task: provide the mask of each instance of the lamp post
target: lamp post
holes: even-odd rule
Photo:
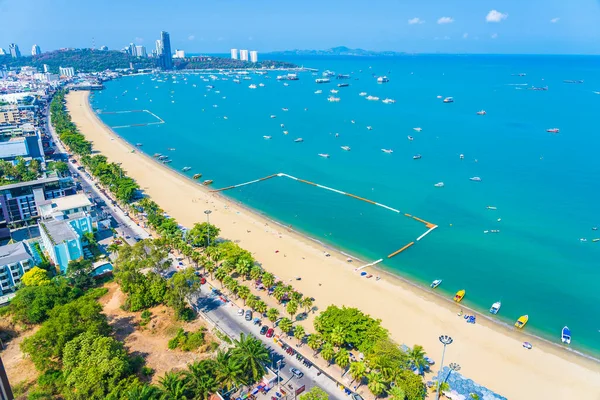
[[[444,383],[445,381],[446,383],[449,378],[450,374],[454,371],[459,371],[461,368],[459,364],[457,363],[450,363],[449,366],[450,370],[445,380],[444,379]]]
[[[452,344],[453,340],[450,336],[446,335],[442,335],[439,337],[439,341],[443,344],[443,351],[441,363],[440,367],[440,371],[444,370],[443,369],[444,359],[445,354],[446,346]],[[436,399],[437,400],[439,400],[440,394],[441,381],[440,380],[438,376],[437,394]]]
[[[280,389],[280,375],[279,377],[280,369],[280,365],[282,361],[283,360],[279,360],[276,362],[277,366],[277,381],[278,389]]]
[[[211,246],[210,245],[210,230],[209,215],[213,212],[210,210],[205,210],[204,212],[207,216],[207,222],[208,226],[207,227],[208,231],[207,232],[207,247]]]

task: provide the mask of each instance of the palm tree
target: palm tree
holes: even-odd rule
[[[254,309],[256,304],[259,300],[260,299],[256,296],[251,294],[246,298],[246,304],[249,308]]]
[[[261,278],[263,271],[261,267],[259,266],[255,266],[251,268],[250,273],[250,277],[255,281]]]
[[[405,400],[406,396],[405,392],[400,386],[396,385],[392,387],[391,387],[389,391],[388,390],[389,400]]]
[[[252,268],[252,263],[249,259],[243,258],[236,263],[235,268],[235,272],[242,276],[244,281],[245,279],[246,281],[247,276],[250,272]]]
[[[330,366],[335,355],[335,353],[334,346],[330,343],[327,342],[322,345],[321,351],[321,355],[325,361],[326,360],[328,363],[327,367],[328,366]]]
[[[447,382],[443,381],[439,386],[440,397],[441,396],[447,397],[444,394],[444,392],[447,392],[451,390],[450,386]]]
[[[332,330],[329,336],[329,340],[331,341],[334,346],[341,346],[345,341],[346,333],[342,327],[340,326],[335,326]]]
[[[206,360],[198,361],[188,365],[188,370],[184,372],[190,389],[194,394],[194,399],[203,400],[207,400],[210,395],[218,390],[219,386],[215,377],[216,367],[216,361],[208,359]]]
[[[264,286],[268,289],[274,285],[275,279],[274,275],[270,273],[266,272],[263,272],[261,279],[262,282]]]
[[[301,306],[304,308],[306,313],[312,308],[313,304],[313,299],[309,297],[304,297],[301,302]]]
[[[227,262],[222,263],[220,267],[221,268],[225,271],[226,271],[227,275],[231,274],[235,269],[233,265],[230,263],[226,261]]]
[[[368,387],[371,392],[378,398],[385,390],[385,384],[382,377],[379,373],[375,372],[371,372],[367,375],[368,383]]]
[[[237,295],[244,300],[244,307],[246,304],[246,299],[251,295],[251,291],[250,290],[247,286],[242,285],[241,284],[237,290]]]
[[[255,302],[253,309],[257,312],[261,314],[265,313],[267,310],[267,305],[264,301],[260,300],[259,300]]]
[[[287,293],[287,289],[281,284],[278,284],[275,288],[273,292],[273,296],[276,298],[279,303],[281,303],[282,300]]]
[[[303,326],[299,325],[297,325],[294,329],[294,336],[298,341],[299,344],[301,344],[301,342],[305,335],[305,330]]]
[[[293,301],[289,301],[286,306],[286,310],[290,316],[290,317],[292,320],[295,314],[296,314],[298,310],[298,306],[297,302]]]
[[[244,376],[244,372],[239,361],[232,357],[231,356],[230,352],[224,352],[220,349],[215,359],[216,363],[215,373],[217,381],[220,387],[228,391],[237,386],[246,384],[246,377]]]
[[[302,294],[296,291],[292,291],[290,297],[291,301],[293,301],[298,304],[300,304],[302,300],[303,296]]]
[[[166,400],[187,400],[186,393],[188,387],[186,382],[181,373],[177,372],[167,372],[159,381],[160,388],[163,394],[162,398]]]
[[[215,263],[221,260],[223,256],[223,252],[221,248],[218,246],[211,246],[207,248],[206,247],[205,251],[208,257],[210,257]]]
[[[117,254],[119,252],[120,246],[114,242],[109,245],[108,244],[107,248],[106,248],[108,252]]]
[[[223,282],[225,278],[229,276],[228,274],[223,267],[222,267],[215,271],[215,278],[221,282],[221,288],[223,288]]]
[[[291,320],[285,317],[283,318],[282,318],[279,324],[279,327],[284,335],[288,335],[288,334],[291,330],[293,326],[293,324]]]
[[[427,361],[425,359],[425,352],[422,346],[418,345],[414,345],[412,349],[408,352],[408,357],[410,362],[415,366],[420,369],[421,369],[428,365]]]
[[[360,387],[363,378],[366,377],[367,373],[367,368],[366,364],[362,361],[355,361],[350,364],[349,372],[353,379],[353,381],[351,382],[358,381],[359,383],[358,387]]]
[[[139,383],[130,386],[123,394],[122,399],[127,400],[159,400],[161,397],[161,393],[159,389],[155,386]]]
[[[269,352],[261,341],[252,336],[246,336],[241,332],[239,340],[234,340],[234,347],[231,351],[231,357],[241,364],[242,369],[249,378],[251,382],[257,382],[264,375],[265,371],[264,365],[268,363],[270,359]]]
[[[321,335],[317,334],[312,334],[308,337],[307,342],[308,345],[314,352],[315,357],[317,353],[322,344],[322,339]]]
[[[350,360],[348,351],[344,348],[341,348],[335,355],[335,361],[338,366],[342,369],[342,377],[344,376],[347,371],[346,369],[349,365],[350,364]]]
[[[273,323],[278,319],[279,315],[279,310],[275,308],[269,308],[267,312],[267,319]]]

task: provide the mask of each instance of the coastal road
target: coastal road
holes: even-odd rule
[[[346,400],[350,398],[341,390],[337,386],[336,382],[323,374],[317,375],[319,371],[315,366],[308,368],[294,356],[290,356],[271,339],[259,334],[260,326],[256,325],[251,321],[246,321],[244,317],[237,314],[240,308],[230,301],[225,302],[217,295],[212,292],[210,284],[205,284],[194,302],[196,310],[203,313],[211,321],[231,337],[239,337],[240,333],[255,336],[265,344],[272,352],[274,364],[279,360],[283,360],[280,368],[281,386],[288,394],[292,392],[289,398],[294,394],[288,385],[292,386],[294,390],[304,385],[307,391],[316,385],[327,392],[330,399]],[[292,366],[303,372],[304,376],[300,379],[293,377],[289,370]],[[271,364],[270,368],[277,373],[277,367]],[[288,344],[292,344],[292,340],[288,340]]]

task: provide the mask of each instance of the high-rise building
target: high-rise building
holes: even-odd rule
[[[241,50],[239,52],[241,62],[242,61],[248,61],[248,50]]]
[[[17,58],[21,56],[21,54],[18,45],[11,43],[9,46],[9,51],[12,57],[13,58]]]
[[[250,60],[253,63],[257,63],[258,59],[258,55],[257,51],[251,51],[249,52]]]
[[[172,59],[172,55],[170,41],[170,36],[168,32],[162,30],[161,35],[161,51],[159,51],[159,66],[166,70],[172,69],[173,64]]]
[[[238,49],[231,49],[231,59],[236,59],[237,61],[238,57]]]
[[[181,59],[185,58],[185,51],[183,50],[176,49],[175,52],[174,58],[178,58]]]
[[[36,44],[35,43],[32,47],[31,53],[33,57],[34,56],[41,55],[41,51],[40,47]]]
[[[147,57],[147,54],[145,46],[140,45],[136,45],[138,46],[135,46],[135,56],[140,57]]]
[[[71,77],[75,76],[75,72],[73,67],[68,67],[62,68],[64,67],[59,67],[59,74],[60,76]]]
[[[44,73],[49,73],[49,66],[47,64],[43,64],[43,69]]]
[[[127,49],[127,52],[130,54],[128,55],[136,56],[136,46],[132,43],[130,43]]]
[[[0,55],[5,55],[7,54],[5,50],[2,48],[0,48]]]
[[[100,47],[99,50],[102,51],[107,51],[108,49],[108,47],[104,45]]]

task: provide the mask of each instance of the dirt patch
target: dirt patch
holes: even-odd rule
[[[127,312],[120,308],[125,299],[125,295],[120,289],[117,283],[111,282],[104,286],[110,291],[99,300],[103,307],[109,323],[114,329],[116,338],[124,343],[130,353],[144,357],[147,366],[156,371],[151,381],[155,382],[168,371],[185,369],[188,363],[212,357],[212,353],[208,351],[208,344],[195,351],[189,352],[168,349],[168,341],[174,337],[180,327],[189,332],[198,330],[203,327],[208,328],[204,322],[199,319],[185,324],[176,320],[172,309],[161,305],[150,309],[152,316],[149,323],[145,326],[141,326],[141,312]],[[207,332],[206,337],[206,343],[219,342],[217,338]]]
[[[28,330],[24,330],[5,320],[0,320],[0,331],[2,333],[4,348],[0,354],[10,382],[12,386],[22,383],[30,383],[37,379],[38,373],[32,361],[22,353],[20,349],[20,345],[24,339],[34,334],[39,328],[39,326]]]

